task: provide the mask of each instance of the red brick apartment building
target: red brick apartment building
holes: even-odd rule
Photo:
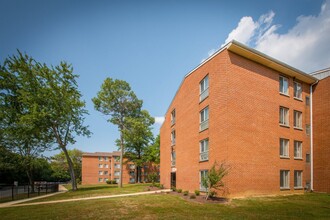
[[[110,153],[106,152],[97,152],[93,153],[84,153],[82,157],[82,184],[104,184],[108,180],[114,180],[117,182],[119,181],[120,169],[120,152],[114,152]],[[126,162],[124,157],[123,174],[123,183],[135,183],[137,180],[137,175],[136,168],[134,164],[130,162]],[[151,172],[159,172],[159,168],[151,164],[146,164],[142,169],[141,181],[148,181],[148,174]]]
[[[228,197],[264,194],[275,194],[297,192],[303,192],[305,187],[311,187],[312,182],[311,173],[312,160],[311,153],[311,98],[310,89],[311,85],[317,83],[317,78],[307,74],[233,40],[218,51],[185,76],[168,109],[160,133],[161,138],[160,142],[161,160],[160,166],[161,182],[166,187],[173,185],[184,190],[193,191],[197,189],[204,190],[200,183],[202,178],[215,161],[219,163],[224,162],[230,166],[229,174],[225,179],[226,188],[225,193]],[[328,121],[322,125],[314,124],[322,129],[329,124],[329,96],[326,96],[328,109],[323,110],[318,114],[326,115]],[[327,156],[329,160],[329,127],[328,125],[321,149],[327,147]],[[329,81],[320,82],[324,88],[315,88],[315,96],[327,90],[329,95]],[[315,163],[315,166],[326,166],[329,175],[329,163],[325,158],[321,164]],[[315,98],[316,105],[323,102]],[[330,179],[328,175],[324,181],[328,183]],[[314,171],[315,176],[321,174]],[[327,171],[323,169],[322,174]]]

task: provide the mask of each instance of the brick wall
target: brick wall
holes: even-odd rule
[[[314,153],[314,190],[321,192],[326,192],[330,193],[330,76],[320,81],[315,87],[313,94],[313,119],[314,133],[313,137]]]
[[[174,128],[176,132],[176,144],[172,147],[176,152],[176,182],[177,188],[192,191],[199,188],[199,170],[209,169],[215,161],[219,163],[224,161],[231,167],[228,175],[225,179],[227,196],[232,196],[297,192],[303,192],[303,190],[294,190],[294,170],[303,170],[303,187],[310,178],[310,165],[306,163],[306,153],[310,153],[310,140],[305,131],[305,124],[309,124],[309,106],[306,106],[305,97],[309,95],[309,85],[303,83],[303,101],[293,99],[293,78],[289,77],[289,97],[279,94],[279,77],[280,73],[228,51],[224,50],[186,77],[169,108],[160,131],[161,139],[161,182],[166,187],[170,187],[171,160],[171,152],[170,133]],[[279,141],[280,137],[290,139],[290,159],[280,159],[279,152]],[[199,141],[209,137],[209,160],[205,162],[199,162]],[[209,78],[209,97],[199,103],[199,83],[207,74]],[[279,126],[279,106],[289,107],[290,121],[290,128]],[[199,132],[200,111],[209,105],[209,129]],[[280,191],[280,169],[290,170],[290,190]],[[300,110],[303,114],[303,130],[293,129],[293,110]],[[293,148],[294,140],[303,141],[303,160],[297,160],[293,158]],[[171,127],[170,114],[174,108],[176,112],[176,123]]]

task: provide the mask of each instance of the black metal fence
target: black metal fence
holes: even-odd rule
[[[37,183],[33,186],[27,184],[25,185],[0,185],[0,202],[7,202],[15,200],[24,199],[47,194],[49,193],[58,192],[59,188],[59,184],[57,183]]]

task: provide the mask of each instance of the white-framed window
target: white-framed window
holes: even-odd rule
[[[130,171],[129,174],[131,176],[135,176],[135,172],[134,171]]]
[[[119,162],[120,160],[120,156],[115,156],[114,158],[115,162]]]
[[[104,178],[104,180],[106,183],[109,179],[108,178]]]
[[[294,110],[294,128],[297,128],[302,129],[302,112]]]
[[[289,141],[288,139],[280,138],[280,157],[285,158],[289,158]]]
[[[115,171],[114,174],[114,176],[119,176],[120,175],[120,171]]]
[[[117,182],[115,183],[119,183],[119,178],[114,178],[114,180]]]
[[[129,167],[131,169],[135,169],[135,164],[130,164]]]
[[[208,128],[209,126],[209,108],[208,106],[201,111],[200,112],[200,131],[202,131]]]
[[[207,139],[203,139],[205,140],[200,141],[200,161],[206,161],[208,160],[209,150],[209,140]]]
[[[311,128],[309,124],[306,124],[306,135],[310,135],[311,131]]]
[[[280,170],[280,189],[289,189],[290,187],[290,171],[288,170]]]
[[[279,111],[279,121],[280,125],[289,126],[289,109],[285,107],[280,106]]]
[[[306,163],[310,163],[310,159],[311,161],[310,157],[311,158],[309,153],[307,153],[306,156]]]
[[[108,164],[104,164],[104,168],[109,168],[109,165]]]
[[[294,188],[300,188],[304,187],[302,185],[302,171],[300,170],[295,170],[294,173]]]
[[[302,100],[302,84],[298,82],[295,81],[294,84],[294,98],[296,98]]]
[[[120,164],[116,164],[118,163],[114,164],[114,168],[119,169],[120,169]]]
[[[99,178],[98,180],[99,182],[103,182],[103,178]]]
[[[176,164],[176,152],[172,150],[171,155],[171,166],[175,166]]]
[[[289,95],[289,91],[288,89],[289,87],[288,78],[284,77],[285,76],[280,76],[279,79],[279,92],[282,94]]]
[[[200,173],[199,177],[200,175],[200,191],[204,191],[203,192],[207,191],[207,188],[204,186],[203,186],[202,182],[203,178],[206,178],[208,174],[208,170],[201,170]]]
[[[103,168],[103,164],[98,164],[99,169],[100,168]]]
[[[98,173],[99,175],[103,175],[103,171],[99,171]]]
[[[104,171],[104,175],[108,175],[109,174],[108,171]]]
[[[99,161],[103,161],[103,157],[99,156],[98,159]]]
[[[297,159],[302,159],[302,142],[300,141],[294,141],[294,158]]]
[[[206,78],[205,76],[200,83],[200,101],[202,101],[206,98],[208,97],[209,93],[209,78],[207,74]]]
[[[107,161],[108,161],[108,157],[104,157],[104,160]]]
[[[135,183],[135,178],[130,178],[129,182],[131,183]]]
[[[175,145],[176,141],[176,131],[174,130],[172,130],[171,135],[171,144],[172,146]]]
[[[175,108],[171,113],[171,125],[174,125],[176,120],[176,113]]]

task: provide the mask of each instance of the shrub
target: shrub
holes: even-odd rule
[[[163,184],[159,184],[159,188],[162,189],[164,189],[164,185]]]
[[[160,188],[160,185],[162,184],[156,183],[155,183],[150,186],[152,186]]]
[[[152,172],[154,173],[149,173],[147,177],[147,179],[151,181],[153,186],[154,186],[158,179],[158,176],[156,172]]]
[[[209,194],[210,197],[215,197],[217,195],[216,191],[210,191]]]
[[[182,189],[178,189],[176,190],[178,193],[182,193]]]
[[[116,184],[118,183],[114,180],[107,180],[106,183],[109,184]]]
[[[192,194],[191,196],[190,194],[190,199],[196,199],[196,195]]]
[[[171,187],[171,190],[175,192],[176,191],[176,187],[172,186],[174,187]]]
[[[189,191],[184,191],[183,194],[185,196],[187,196],[189,193]]]
[[[199,190],[195,190],[195,195],[198,196],[200,195],[200,191]]]

